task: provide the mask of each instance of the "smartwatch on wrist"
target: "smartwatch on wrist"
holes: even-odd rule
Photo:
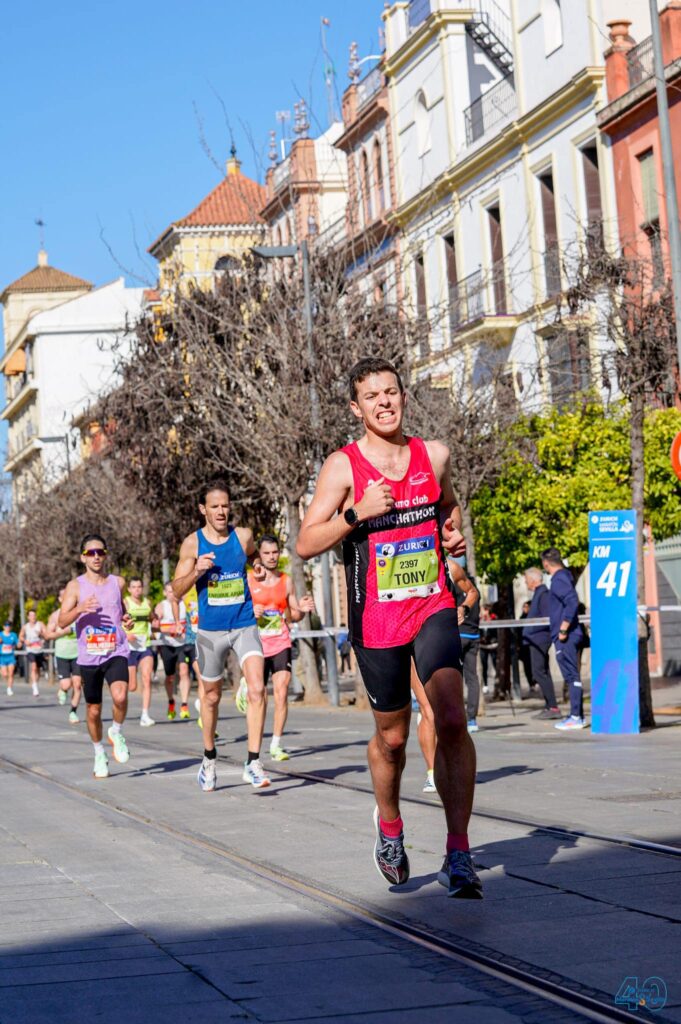
[[[357,526],[359,522],[359,517],[354,507],[350,507],[344,511],[343,515],[346,522],[349,526],[353,528]]]

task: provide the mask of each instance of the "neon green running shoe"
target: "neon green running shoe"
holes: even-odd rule
[[[272,760],[280,762],[284,761],[289,760],[289,754],[280,746],[276,747],[270,747],[269,755]]]
[[[246,681],[244,677],[241,677],[239,685],[235,697],[235,703],[238,711],[242,714],[246,715],[248,704],[248,693]]]
[[[108,762],[105,752],[102,752],[95,755],[93,770],[93,774],[96,779],[104,779],[109,777]]]
[[[112,744],[114,757],[117,762],[123,764],[129,760],[129,753],[126,741],[121,732],[114,733],[110,726],[107,733],[110,744]]]
[[[67,695],[66,691],[60,688],[57,694],[57,699],[60,706],[62,706],[66,703]]]

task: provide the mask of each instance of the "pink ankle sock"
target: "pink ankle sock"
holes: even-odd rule
[[[467,834],[447,833],[446,850],[447,854],[448,854],[455,850],[463,852],[469,852],[470,848]]]
[[[398,838],[403,831],[403,822],[401,816],[399,816],[392,821],[387,822],[379,817],[379,828],[383,835],[389,838]]]

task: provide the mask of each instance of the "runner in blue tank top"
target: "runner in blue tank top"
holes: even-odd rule
[[[258,555],[252,532],[249,528],[229,526],[230,501],[227,484],[222,480],[214,480],[203,489],[199,509],[206,526],[186,537],[182,545],[172,587],[178,601],[195,585],[198,597],[198,628],[196,642],[198,667],[203,686],[201,714],[204,743],[204,757],[197,777],[202,791],[214,791],[216,784],[216,755],[214,739],[226,660],[230,649],[236,654],[248,688],[247,729],[248,733],[248,753],[242,777],[256,788],[268,786],[270,781],[261,764],[260,755],[266,708],[263,653],[247,580],[247,563],[251,562],[256,580],[267,575]]]

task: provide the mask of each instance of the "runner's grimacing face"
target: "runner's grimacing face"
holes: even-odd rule
[[[356,400],[350,404],[354,414],[363,420],[366,428],[379,435],[388,437],[395,434],[401,429],[405,404],[405,395],[400,389],[394,374],[388,371],[369,375],[365,380],[356,385]]]
[[[279,547],[271,542],[264,542],[260,545],[259,552],[261,560],[266,569],[271,570],[275,570],[278,564],[280,555]]]
[[[230,502],[229,495],[223,491],[212,491],[207,494],[205,505],[199,505],[200,510],[205,517],[208,525],[209,525],[218,532],[225,532],[227,527],[230,509]]]

